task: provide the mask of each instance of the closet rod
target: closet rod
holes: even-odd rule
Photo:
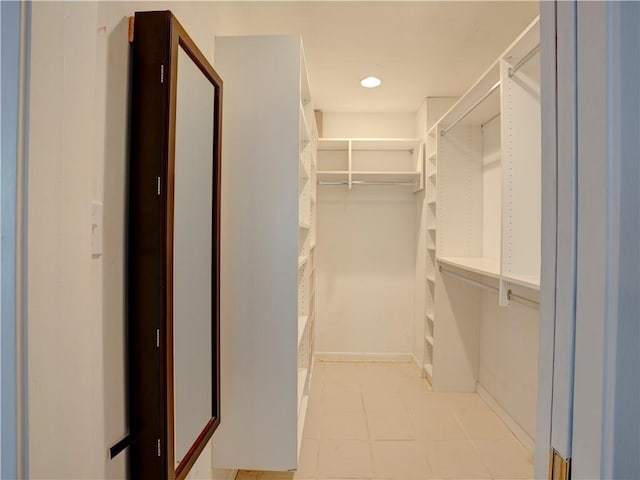
[[[481,282],[464,276],[443,267],[439,264],[439,270],[441,273],[445,273],[471,285],[490,291],[497,293],[499,292],[499,288],[485,284]],[[511,289],[507,289],[507,297],[510,301],[514,301],[528,307],[539,309],[539,302],[530,299],[516,294]]]
[[[540,51],[540,44],[538,44],[528,53],[515,65],[509,68],[508,73],[509,77],[511,77],[526,63],[536,54]]]
[[[453,128],[467,116],[485,100],[500,86],[500,81],[497,81],[487,92],[470,107],[457,118],[446,128],[441,132],[441,136],[443,136],[449,131]]]
[[[418,186],[417,183],[405,182],[380,182],[358,181],[352,181],[351,184],[354,185],[380,185],[403,186]],[[318,185],[331,186],[347,185],[350,183],[346,181],[319,181]]]
[[[442,265],[439,265],[439,270],[441,273],[445,273],[462,281],[482,289],[494,292],[498,292],[499,290],[498,288],[490,285],[485,284],[477,280],[472,279],[452,271],[448,269],[443,268]]]

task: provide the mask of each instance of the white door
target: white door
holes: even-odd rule
[[[543,283],[541,315],[540,382],[536,478],[547,478],[550,446],[562,457],[571,459],[571,479],[640,479],[640,246],[640,167],[640,5],[636,2],[543,2],[541,6],[543,71]]]

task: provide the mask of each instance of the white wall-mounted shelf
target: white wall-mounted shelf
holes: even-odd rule
[[[298,317],[298,347],[300,348],[304,334],[308,324],[309,316],[307,315],[303,315]]]
[[[470,272],[494,278],[500,278],[500,267],[499,262],[489,259],[478,257],[437,257],[437,261],[440,263],[452,266]]]
[[[382,184],[394,184],[412,187],[416,191],[422,190],[424,183],[423,161],[422,157],[423,147],[420,139],[414,138],[319,138],[318,143],[319,160],[317,175],[318,182],[322,184],[338,184],[343,181],[350,189],[353,185]]]
[[[537,291],[540,289],[540,277],[532,275],[531,276],[523,275],[512,275],[504,274],[502,277],[504,281]]]

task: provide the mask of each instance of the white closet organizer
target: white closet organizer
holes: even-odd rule
[[[426,245],[427,249],[426,262],[426,277],[427,289],[426,296],[423,359],[423,372],[428,381],[432,383],[433,371],[433,352],[434,348],[435,318],[434,310],[435,298],[436,266],[436,235],[437,223],[436,210],[437,162],[437,124],[429,130],[426,145],[425,178],[426,228]]]
[[[347,185],[350,189],[354,185],[396,185],[413,187],[415,192],[424,189],[422,145],[420,139],[414,138],[322,138],[318,140],[319,166],[317,173],[318,182],[322,185]]]
[[[223,120],[223,200],[221,312],[222,346],[221,424],[214,438],[214,462],[219,468],[285,471],[296,469],[307,406],[313,354],[314,302],[314,276],[317,130],[301,42],[298,36],[224,36],[216,38],[216,67],[225,81],[225,100]]]
[[[425,348],[424,369],[435,390],[476,391],[481,307],[480,290],[487,289],[499,292],[499,304],[507,307],[512,300],[536,307],[540,265],[541,176],[539,56],[539,23],[537,18],[430,130],[427,141],[426,184],[430,218],[427,241],[429,252],[427,272],[428,287],[425,332],[429,348]]]

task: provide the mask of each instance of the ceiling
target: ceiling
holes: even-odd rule
[[[213,4],[219,22],[218,34],[300,34],[303,39],[314,105],[316,109],[327,111],[364,112],[403,112],[416,111],[425,96],[459,96],[483,73],[498,56],[538,14],[538,2],[520,1],[513,2],[333,1],[299,1],[217,2]],[[383,80],[382,86],[374,89],[364,89],[359,85],[360,79],[373,74]]]

